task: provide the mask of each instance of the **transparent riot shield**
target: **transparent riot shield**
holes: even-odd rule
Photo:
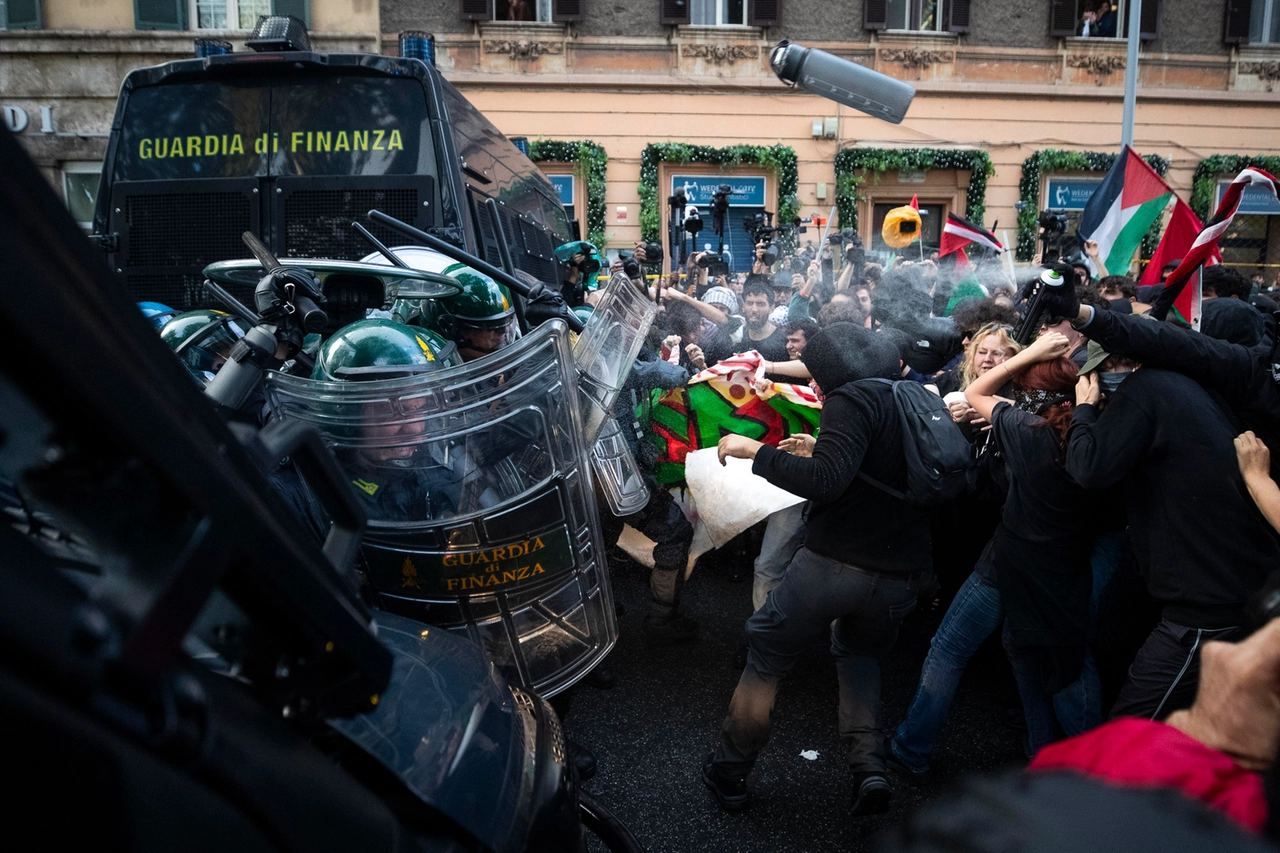
[[[592,445],[601,434],[605,421],[612,416],[614,405],[656,314],[656,306],[624,275],[618,272],[610,279],[574,347],[574,357],[579,376],[579,393],[582,405],[585,437]]]
[[[598,484],[612,512],[620,518],[642,510],[649,501],[649,490],[642,477],[630,449],[623,439],[620,426],[615,418],[610,417],[604,423],[602,432],[592,448],[591,457],[592,469]]]
[[[470,635],[510,682],[549,697],[573,684],[609,652],[618,633],[590,475],[567,327],[554,320],[494,355],[454,368],[403,378],[367,381],[326,382],[274,373],[267,376],[266,393],[274,415],[311,422],[325,435],[366,509],[370,521],[362,549],[365,572],[386,611]]]
[[[593,443],[591,457],[593,471],[612,512],[621,517],[641,510],[649,500],[648,490],[613,415],[613,408],[656,314],[656,306],[624,275],[618,272],[610,279],[574,347],[574,356],[579,378],[579,394],[583,409],[583,421],[587,439]]]

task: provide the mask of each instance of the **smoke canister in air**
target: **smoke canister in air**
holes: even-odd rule
[[[400,55],[405,58],[417,59],[429,65],[435,66],[436,50],[434,36],[424,31],[404,31],[399,34]]]

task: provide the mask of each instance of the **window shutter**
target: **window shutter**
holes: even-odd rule
[[[552,0],[552,21],[557,22],[570,22],[583,20],[584,14],[583,8],[586,0]]]
[[[1225,19],[1223,41],[1229,44],[1247,44],[1249,40],[1249,34],[1251,19],[1251,0],[1226,0],[1225,9]]]
[[[691,23],[691,0],[660,0],[660,24],[665,25],[686,25]]]
[[[957,33],[968,33],[970,29],[971,10],[972,0],[949,0],[947,13],[946,28],[948,32]]]
[[[307,27],[311,26],[309,14],[310,0],[272,0],[272,14],[277,15],[290,15],[302,21]]]
[[[747,23],[751,26],[766,28],[778,26],[780,20],[781,0],[749,0]]]
[[[1159,23],[1161,0],[1141,0],[1140,25],[1140,39],[1145,40],[1154,40],[1159,38]]]
[[[40,0],[7,0],[7,4],[0,6],[5,12],[3,24],[9,29],[38,29],[42,27]]]
[[[187,0],[134,0],[135,16],[135,28],[142,30],[159,30],[163,29],[182,30],[187,28],[186,16]]]
[[[465,20],[477,21],[490,20],[493,18],[490,0],[460,0],[460,15]]]
[[[863,6],[864,16],[864,28],[868,30],[882,30],[887,28],[887,0],[864,0]]]
[[[1075,0],[1050,0],[1050,18],[1048,35],[1052,37],[1061,37],[1074,36],[1076,32],[1077,17],[1076,12],[1077,5]]]

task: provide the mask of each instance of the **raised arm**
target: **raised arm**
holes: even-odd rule
[[[1063,334],[1050,332],[1039,337],[1029,346],[1014,356],[975,379],[964,392],[969,405],[986,421],[990,423],[996,404],[1002,401],[994,395],[1019,371],[1037,362],[1048,361],[1067,355],[1071,349],[1071,343]]]

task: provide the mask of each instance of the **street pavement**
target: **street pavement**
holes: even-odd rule
[[[640,631],[648,592],[643,571],[628,560],[613,566],[615,597],[624,604],[619,641],[608,661],[619,681],[611,691],[576,687],[565,723],[568,736],[592,748],[599,762],[598,774],[584,786],[633,831],[650,853],[673,851],[776,853],[874,850],[876,834],[916,807],[943,794],[965,775],[1003,770],[1025,764],[1020,745],[1024,733],[1006,724],[1006,708],[1017,704],[1013,683],[998,643],[990,642],[970,662],[933,761],[934,771],[928,785],[913,789],[894,779],[894,805],[886,815],[851,817],[853,789],[836,728],[837,692],[834,662],[826,646],[817,644],[782,685],[775,709],[773,737],[748,780],[752,799],[745,812],[724,813],[700,781],[700,764],[717,743],[719,727],[740,672],[731,663],[751,609],[750,579],[733,583],[721,569],[698,567],[684,589],[682,611],[702,622],[702,638],[696,643],[653,650],[644,644]],[[886,724],[896,727],[911,700],[928,645],[941,613],[918,612],[907,618],[882,679]],[[814,761],[801,756],[804,751],[817,751]]]

